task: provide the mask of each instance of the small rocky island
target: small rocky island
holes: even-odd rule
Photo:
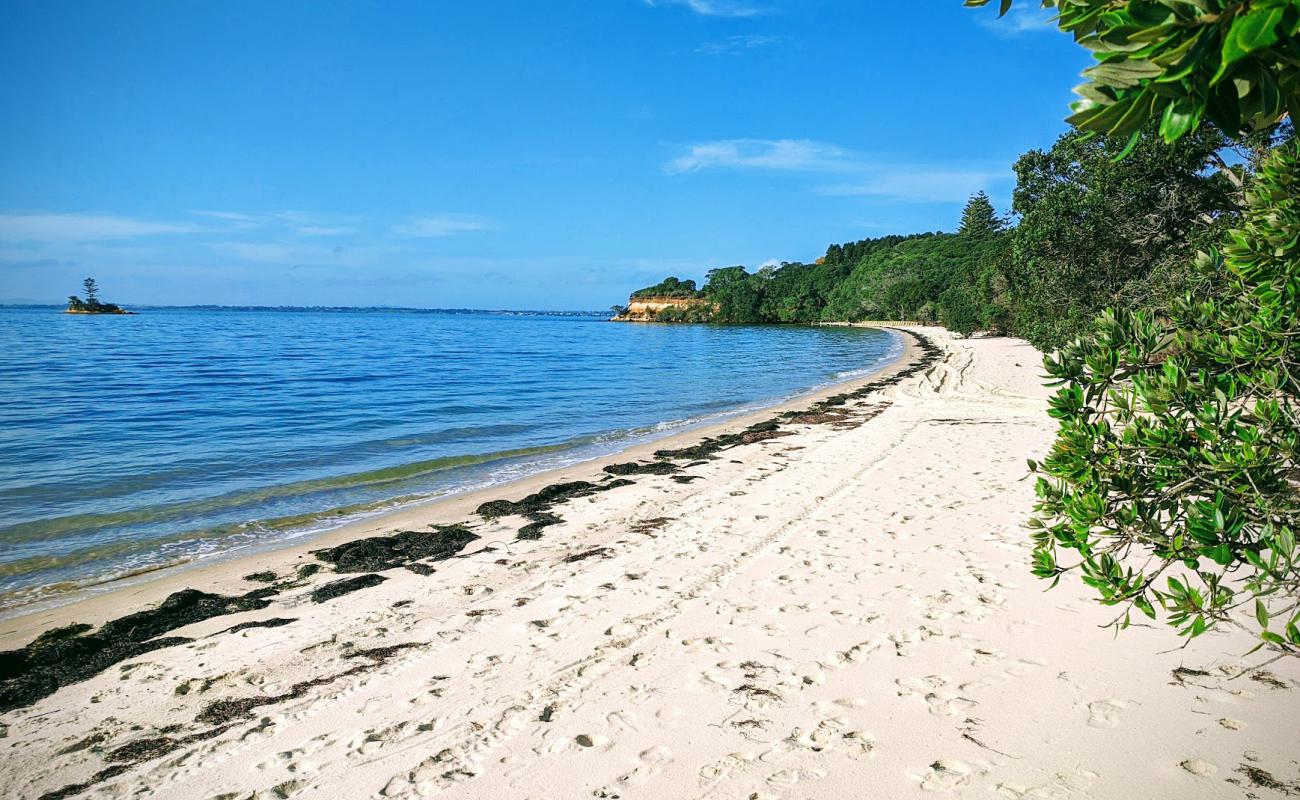
[[[83,288],[86,296],[84,300],[76,295],[69,296],[69,303],[64,313],[77,314],[97,314],[134,315],[135,312],[126,311],[115,304],[103,302],[98,297],[98,285],[94,278],[86,278],[83,282]]]

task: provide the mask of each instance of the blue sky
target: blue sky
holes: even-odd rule
[[[599,309],[668,274],[698,278],[715,266],[815,259],[829,242],[953,227],[966,196],[981,188],[1006,207],[1017,153],[1053,142],[1087,56],[1027,3],[999,23],[990,9],[966,10],[958,0],[557,0],[385,2],[84,2],[0,0],[0,301],[59,301],[93,274],[111,300],[135,304],[394,305],[425,307]]]

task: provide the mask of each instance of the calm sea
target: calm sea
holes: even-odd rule
[[[71,316],[50,308],[0,307],[0,607],[192,558],[320,531],[398,505],[484,486],[593,457],[879,367],[896,356],[902,346],[895,335],[873,330],[799,327],[729,327],[612,324],[594,316],[365,310],[145,309],[136,317]]]

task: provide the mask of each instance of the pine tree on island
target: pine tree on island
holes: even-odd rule
[[[99,288],[95,279],[88,277],[83,282],[84,300],[76,295],[69,296],[66,313],[87,314],[115,314],[122,315],[135,313],[123,310],[115,304],[103,302],[98,298]]]

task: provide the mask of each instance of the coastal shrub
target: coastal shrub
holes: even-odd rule
[[[1265,646],[1300,653],[1300,557],[1296,543],[1300,494],[1300,146],[1292,139],[1262,164],[1247,189],[1245,216],[1221,245],[1196,259],[1206,290],[1173,302],[1166,316],[1121,308],[1101,314],[1091,335],[1078,339],[1044,362],[1058,388],[1049,408],[1059,423],[1058,436],[1046,460],[1029,466],[1039,474],[1034,529],[1034,573],[1054,581],[1073,570],[1108,604],[1124,608],[1113,624],[1128,626],[1133,608],[1154,619],[1160,611],[1186,637],[1233,619],[1236,609],[1251,608]]]
[[[1075,90],[1080,96],[1068,121],[1080,130],[1122,137],[1134,136],[1149,121],[1158,121],[1160,136],[1170,144],[1196,131],[1206,121],[1233,136],[1275,125],[1289,112],[1293,120],[1300,112],[1300,3],[1290,0],[1042,0],[1041,7],[1056,9],[1056,25],[1093,53],[1099,63],[1083,72],[1087,82]],[[1001,14],[1007,14],[1013,0],[999,0]],[[991,0],[964,0],[967,6],[986,6]]]

